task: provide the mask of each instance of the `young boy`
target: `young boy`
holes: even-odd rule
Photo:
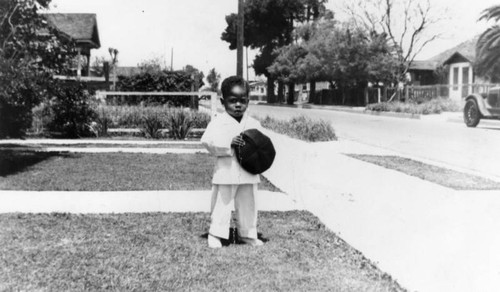
[[[264,243],[257,238],[257,213],[255,196],[260,179],[259,175],[251,174],[242,168],[235,157],[234,148],[245,145],[240,135],[246,129],[262,129],[259,122],[245,114],[248,104],[249,85],[242,77],[232,76],[225,79],[221,84],[222,97],[221,102],[224,106],[225,112],[216,116],[209,124],[201,139],[202,143],[216,159],[215,169],[212,181],[211,222],[208,238],[208,245],[212,248],[221,248],[221,239],[228,239],[232,208],[234,203],[237,222],[237,227],[240,238],[244,243],[254,246],[260,246]]]

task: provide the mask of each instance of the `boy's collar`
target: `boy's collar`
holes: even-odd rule
[[[247,119],[248,114],[246,111],[243,115],[240,121],[241,122],[238,122],[235,118],[230,115],[225,111],[224,111],[223,115],[225,119],[226,122],[231,122],[241,123],[245,120]]]

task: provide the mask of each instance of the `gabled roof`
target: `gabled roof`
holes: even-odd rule
[[[462,56],[471,62],[474,62],[476,58],[475,50],[476,46],[479,36],[473,38],[464,42],[433,57],[428,60],[431,61],[435,61],[440,64],[444,64],[453,57],[458,54]]]
[[[475,37],[462,43],[441,53],[429,59],[425,60],[414,60],[409,68],[412,70],[435,70],[438,66],[447,64],[453,61],[459,60],[461,61],[474,63],[475,59],[475,49],[479,36]]]
[[[49,24],[72,39],[78,44],[88,44],[92,48],[98,48],[101,46],[99,36],[97,25],[96,14],[70,13],[47,13],[43,14]]]

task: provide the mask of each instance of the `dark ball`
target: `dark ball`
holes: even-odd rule
[[[270,138],[258,130],[256,129],[251,129],[244,131],[241,135],[246,144],[243,146],[235,147],[235,154],[238,161],[243,168],[250,173],[255,174],[260,174],[270,168],[274,160],[276,153],[274,146]]]

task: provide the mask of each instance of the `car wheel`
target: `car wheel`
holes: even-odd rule
[[[468,99],[464,107],[464,121],[467,127],[476,127],[478,124],[480,120],[480,114],[478,106],[476,101],[472,99],[469,100]]]

